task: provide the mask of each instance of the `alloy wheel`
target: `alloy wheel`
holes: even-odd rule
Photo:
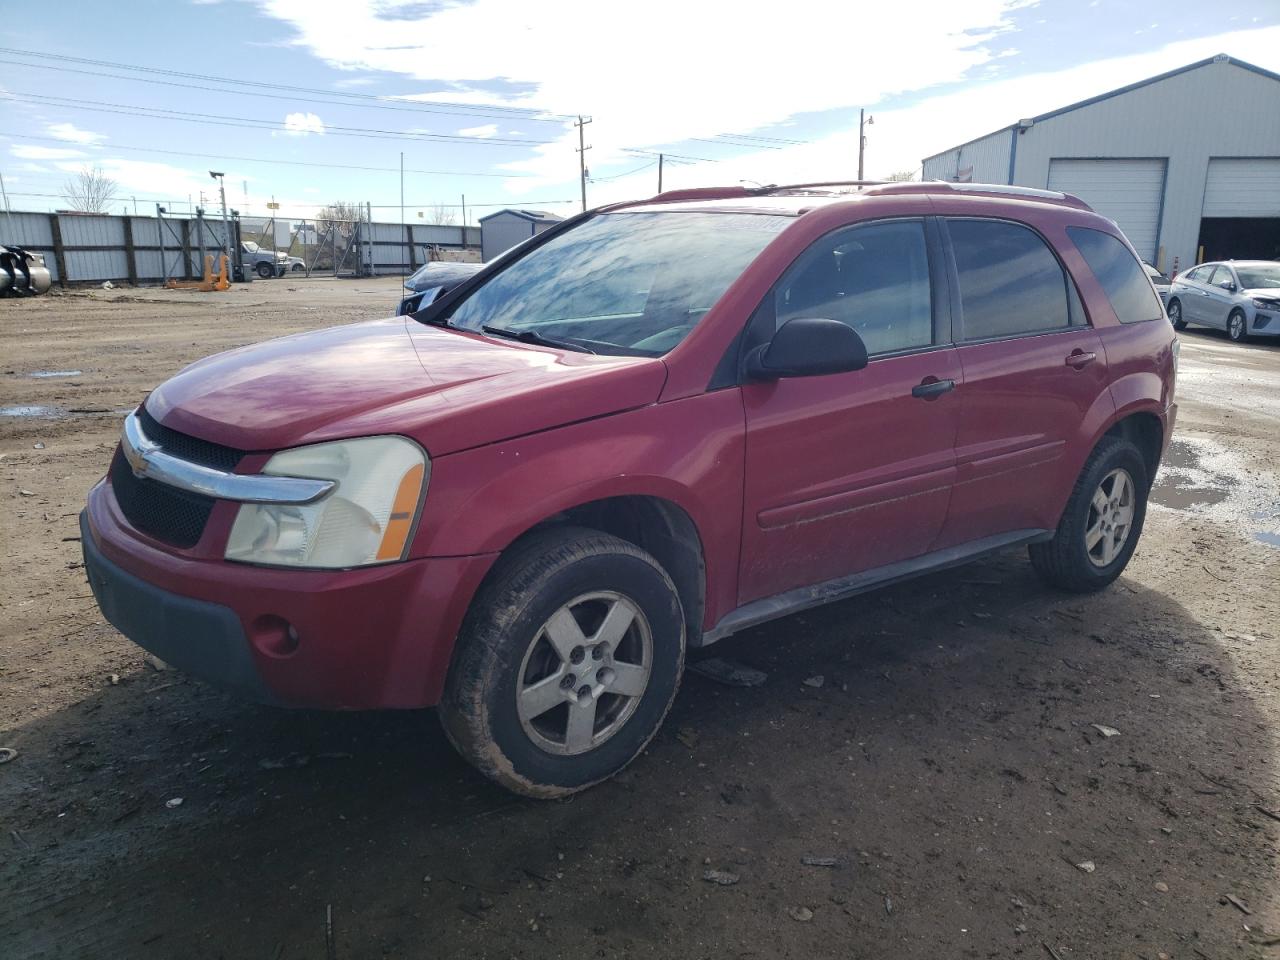
[[[1097,488],[1091,500],[1089,514],[1084,535],[1086,549],[1091,562],[1097,567],[1107,567],[1121,553],[1130,536],[1135,510],[1135,488],[1131,475],[1124,468],[1116,468],[1107,473]]]
[[[653,664],[652,634],[648,621],[636,603],[616,591],[598,591],[579,596],[557,609],[538,631],[522,659],[516,693],[517,714],[527,736],[540,748],[556,755],[577,755],[594,749],[618,732],[635,712],[648,685]]]

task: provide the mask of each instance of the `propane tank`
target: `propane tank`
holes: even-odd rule
[[[0,246],[0,296],[32,296],[46,293],[51,288],[51,274],[45,264],[43,256],[15,246]]]

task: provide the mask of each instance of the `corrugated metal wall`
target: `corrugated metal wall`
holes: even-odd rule
[[[1007,128],[923,160],[923,179],[981,183],[1008,184],[1012,130]]]
[[[1048,184],[1050,161],[1065,158],[1160,158],[1168,162],[1156,253],[1164,252],[1158,266],[1170,270],[1176,258],[1180,270],[1195,262],[1211,158],[1280,157],[1280,82],[1228,62],[1216,62],[1039,122],[1019,138],[1014,183],[1043,188]]]
[[[196,219],[165,218],[163,229],[158,218],[16,212],[0,218],[0,244],[13,244],[43,255],[55,281],[62,281],[60,261],[65,264],[67,282],[129,281],[159,281],[166,277],[199,276],[203,270],[202,252],[214,255],[220,247],[224,231],[221,219],[205,219],[201,230]],[[436,245],[455,250],[463,248],[463,227],[422,224],[410,225],[373,223],[371,228],[373,273],[393,275],[425,262],[425,245]],[[364,241],[347,257],[343,269],[352,270],[368,259]],[[466,243],[479,246],[480,228],[470,227],[465,230]],[[346,246],[345,240],[339,239],[339,252]],[[184,263],[184,237],[188,248]]]
[[[1162,269],[1186,268],[1195,262],[1201,219],[1224,206],[1219,203],[1222,183],[1216,180],[1209,191],[1211,173],[1221,173],[1238,160],[1280,159],[1280,81],[1221,59],[1138,88],[1099,99],[1087,105],[1044,118],[1016,136],[1016,147],[1010,144],[1011,131],[1003,131],[924,160],[924,179],[955,179],[957,167],[974,166],[974,178],[1041,188],[1049,184],[1051,161],[1139,159],[1164,161],[1168,169],[1159,209],[1155,255]],[[1245,217],[1277,216],[1264,191],[1253,191],[1253,205],[1240,194],[1234,209],[1251,211]],[[1004,139],[1004,172],[978,156],[998,146],[990,141]],[[1265,164],[1234,164],[1236,170],[1264,171]],[[1015,155],[1014,174],[1010,182],[1007,168],[1011,148]]]

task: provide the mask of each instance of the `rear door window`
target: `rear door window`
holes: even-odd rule
[[[1143,267],[1130,250],[1118,238],[1098,230],[1080,227],[1068,227],[1067,232],[1102,287],[1118,319],[1124,324],[1162,318],[1165,313]]]
[[[1068,280],[1059,262],[1044,240],[1030,228],[1004,221],[972,219],[948,219],[946,223],[954,253],[962,309],[963,339],[971,341],[1050,332],[1070,327],[1073,314]]]
[[[815,242],[774,290],[776,326],[799,317],[835,319],[851,327],[862,337],[870,356],[927,347],[934,343],[929,263],[923,222],[916,220],[878,222],[843,230]]]
[[[1186,274],[1185,279],[1194,282],[1203,283],[1207,282],[1213,267],[1211,266],[1197,266]]]

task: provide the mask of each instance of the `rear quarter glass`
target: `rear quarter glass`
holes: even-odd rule
[[[1113,235],[1091,228],[1071,226],[1067,228],[1067,233],[1079,251],[1105,293],[1118,320],[1122,323],[1132,323],[1161,318],[1164,314],[1163,308],[1142,266],[1125,244]]]

